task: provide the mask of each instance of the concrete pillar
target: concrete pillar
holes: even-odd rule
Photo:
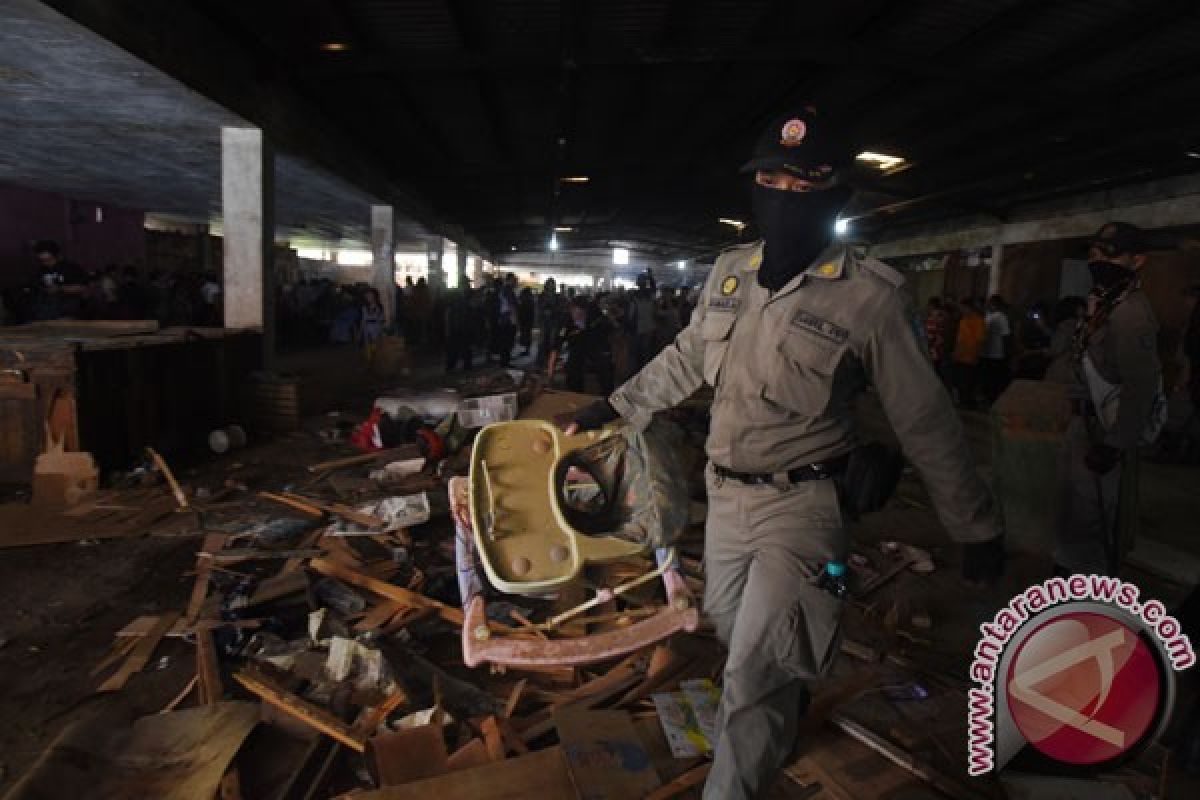
[[[374,270],[372,285],[378,291],[389,325],[394,321],[395,291],[396,287],[395,278],[394,211],[392,205],[371,205],[371,242]]]
[[[999,292],[1001,277],[1001,273],[1004,251],[1004,245],[999,243],[994,243],[991,249],[991,257],[989,265],[988,287],[987,294],[988,297]]]
[[[227,328],[257,328],[263,332],[264,364],[269,369],[273,356],[274,346],[274,156],[260,129],[222,127],[222,147],[223,287],[224,323]]]
[[[428,243],[428,281],[431,291],[435,288],[439,289],[444,285],[442,260],[444,256],[444,237],[432,237]]]
[[[460,246],[457,250],[457,263],[458,287],[461,289],[466,287],[469,276],[467,267],[470,254],[465,247]]]

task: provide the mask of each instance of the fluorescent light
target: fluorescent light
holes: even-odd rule
[[[865,151],[860,153],[856,156],[856,160],[872,165],[882,172],[888,173],[899,171],[907,166],[907,161],[902,157],[885,154],[869,151]]]
[[[349,50],[349,46],[346,42],[333,41],[320,44],[320,50],[327,52],[343,52]]]
[[[559,248],[559,244],[556,233],[550,237],[549,246],[550,251],[557,251]]]
[[[627,248],[614,248],[612,252],[613,265],[625,265],[629,264],[630,252]]]
[[[1185,156],[1195,159],[1200,159],[1200,150],[1189,150],[1185,152]]]
[[[574,231],[574,228],[570,226],[556,226],[553,231],[560,232],[569,233]]]
[[[845,235],[848,231],[849,227],[849,220],[842,218],[836,218],[834,225],[834,231],[836,235],[841,236]]]
[[[510,248],[511,251],[515,251],[517,250],[517,246],[516,245],[512,245]]]
[[[581,184],[589,182],[590,178],[585,175],[576,175],[572,176],[564,176],[560,178],[560,182]]]
[[[677,263],[677,267],[681,270],[685,270],[687,267],[687,260],[679,260]]]
[[[730,218],[719,218],[718,222],[735,228],[739,233],[746,227],[747,223],[743,221]]]

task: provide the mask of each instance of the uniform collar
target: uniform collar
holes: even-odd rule
[[[845,270],[847,258],[851,255],[849,249],[837,243],[830,243],[818,256],[798,277],[811,276],[824,280],[836,280],[842,278]],[[748,249],[740,265],[740,270],[749,273],[757,271],[761,265],[764,247],[764,242],[760,239],[754,246]]]

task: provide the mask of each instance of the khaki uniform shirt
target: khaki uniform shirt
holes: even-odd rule
[[[1158,325],[1148,298],[1141,289],[1135,289],[1112,309],[1110,316],[1088,340],[1087,352],[1096,369],[1106,381],[1122,386],[1116,426],[1104,436],[1104,443],[1126,450],[1136,449],[1140,445],[1147,422],[1150,418],[1156,397],[1161,389],[1161,365],[1157,350]],[[1078,392],[1086,397],[1086,389],[1081,387]]]
[[[957,414],[912,331],[902,276],[880,261],[832,248],[777,293],[758,286],[755,272],[761,262],[762,242],[730,249],[718,258],[689,324],[667,348],[609,398],[614,408],[635,427],[645,428],[654,412],[677,405],[705,383],[715,388],[706,451],[714,464],[742,472],[778,472],[849,453],[856,445],[851,401],[870,384],[874,386],[908,459],[920,470],[945,527],[959,541],[985,541],[999,534],[989,492],[971,463]]]

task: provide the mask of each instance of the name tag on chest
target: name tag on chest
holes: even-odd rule
[[[850,335],[848,330],[830,321],[824,319],[804,310],[799,310],[793,316],[790,322],[791,326],[814,334],[822,338],[840,345],[845,343]]]
[[[740,301],[740,297],[734,296],[729,296],[711,295],[708,300],[708,308],[718,310],[734,311],[739,307]]]

